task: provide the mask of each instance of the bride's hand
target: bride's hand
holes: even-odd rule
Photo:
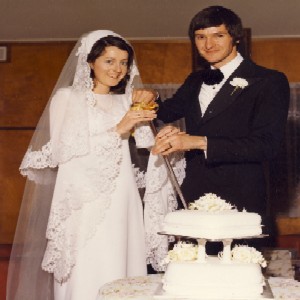
[[[130,132],[136,124],[143,122],[152,121],[155,117],[156,119],[156,115],[155,111],[147,110],[129,110],[122,119],[117,125],[116,127],[116,131],[121,135]]]

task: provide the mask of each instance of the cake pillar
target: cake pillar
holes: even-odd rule
[[[205,239],[197,239],[198,245],[198,249],[197,262],[205,262],[206,260],[206,251],[205,247],[206,243],[207,240]]]
[[[224,239],[223,242],[223,252],[222,261],[227,263],[230,262],[231,262],[231,247],[232,239]]]

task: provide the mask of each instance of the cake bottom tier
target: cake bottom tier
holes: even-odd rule
[[[167,270],[163,278],[163,289],[168,295],[185,296],[196,296],[200,299],[256,299],[263,294],[264,278],[262,274],[260,265],[249,263],[236,263],[238,262],[225,263],[221,262],[217,257],[209,257],[205,263],[199,263],[195,261],[191,262],[173,262],[169,263]]]

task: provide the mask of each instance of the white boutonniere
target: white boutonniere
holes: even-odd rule
[[[233,94],[236,90],[240,88],[243,89],[247,86],[248,86],[248,84],[247,80],[244,80],[246,79],[236,77],[235,79],[234,77],[232,81],[230,81],[230,84],[235,87],[231,94],[232,96]]]

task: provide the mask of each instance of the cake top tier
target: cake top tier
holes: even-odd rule
[[[191,202],[189,209],[179,210],[168,213],[165,217],[162,225],[162,229],[164,233],[189,237],[200,238],[210,240],[219,240],[239,238],[247,238],[261,235],[262,231],[261,224],[261,218],[260,214],[248,212],[244,210],[240,212],[232,205],[214,194],[207,194],[192,203]]]

